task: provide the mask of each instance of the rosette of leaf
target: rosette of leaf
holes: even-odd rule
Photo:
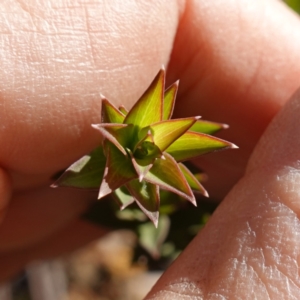
[[[194,193],[195,191],[208,196],[206,191],[197,179],[182,162],[213,151],[230,148],[237,148],[234,144],[209,135],[227,126],[222,124],[199,120],[200,117],[193,117],[178,119],[171,119],[178,87],[178,81],[165,90],[164,88],[165,72],[162,68],[147,90],[128,112],[124,107],[117,108],[106,99],[102,98],[102,124],[91,125],[103,136],[103,144],[89,155],[84,156],[68,168],[53,186],[67,186],[92,189],[99,188],[99,200],[112,192],[122,209],[135,202],[157,227],[160,201],[160,189],[166,190],[176,194],[196,205]]]

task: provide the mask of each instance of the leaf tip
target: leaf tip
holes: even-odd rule
[[[202,118],[201,117],[201,116],[195,116],[196,121]]]
[[[98,200],[104,197],[112,192],[112,189],[108,186],[110,185],[106,182],[105,178],[104,178],[101,184],[98,195]],[[107,174],[107,169],[105,171]]]
[[[100,94],[100,98],[102,101],[105,100],[107,101],[107,99],[101,92]]]
[[[52,184],[49,186],[52,188],[57,188],[58,186],[58,184],[56,182]]]
[[[229,127],[229,125],[227,124],[222,124],[221,127],[223,129],[228,129]]]
[[[144,174],[142,173],[140,173],[139,176],[139,182],[142,182],[144,178]]]
[[[194,193],[192,197],[189,197],[188,201],[189,200],[196,208],[197,206],[197,204],[196,199],[194,195]]]
[[[232,149],[239,149],[239,147],[237,145],[233,144],[231,144],[230,147]]]

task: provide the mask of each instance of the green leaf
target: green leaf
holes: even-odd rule
[[[131,194],[128,191],[125,186],[122,186],[114,191],[113,194],[114,198],[117,202],[121,210],[123,210],[135,201],[135,200]]]
[[[107,139],[112,143],[125,155],[127,154],[125,150],[125,149],[128,145],[130,142],[130,137],[132,129],[132,125],[122,124],[100,123],[102,124],[92,124],[92,127],[99,131],[103,137]]]
[[[159,187],[155,185],[144,181],[140,182],[136,179],[127,183],[126,186],[129,191],[136,201],[139,206],[142,210],[149,218],[154,224],[156,228],[157,227],[159,215],[159,205],[160,201],[159,196]]]
[[[152,133],[153,138],[155,145],[157,145],[162,152],[166,149],[177,139],[182,135],[197,121],[198,117],[190,117],[192,118],[177,119],[164,121],[157,123],[153,124],[149,126]]]
[[[132,124],[138,128],[142,128],[147,126],[153,123],[158,122],[162,120],[163,110],[163,103],[164,81],[165,72],[163,68],[157,75],[149,87],[146,91],[138,101],[127,114],[124,121],[125,124]]]
[[[167,153],[164,153],[164,158],[157,158],[154,163],[152,167],[144,177],[144,180],[157,185],[164,189],[165,189],[177,194],[182,197],[186,199],[195,205],[196,203],[193,193],[190,188],[176,161]]]
[[[192,190],[196,191],[202,194],[203,196],[208,197],[209,197],[208,193],[207,192],[197,179],[184,164],[180,163],[178,165],[186,179]]]
[[[119,111],[123,113],[125,117],[128,113],[128,111],[122,104],[119,108]]]
[[[114,190],[120,187],[128,182],[133,179],[137,178],[137,175],[131,161],[130,157],[129,157],[121,152],[119,150],[115,145],[107,140],[104,141],[106,157],[107,161],[103,178],[100,188],[98,198],[99,199],[109,194]]]
[[[170,147],[166,149],[166,152],[173,156],[176,161],[183,161],[191,159],[203,154],[216,151],[227,149],[231,149],[238,148],[237,146],[231,143],[221,139],[205,134],[188,131],[174,142]]]
[[[160,218],[157,229],[156,230],[150,222],[149,222],[142,224],[138,226],[139,240],[140,245],[155,259],[159,259],[161,251],[161,247],[163,243],[166,239],[168,235],[170,227],[170,220],[168,216],[164,215],[163,214]]]
[[[173,113],[175,102],[176,97],[179,83],[179,81],[177,81],[169,87],[165,92],[164,94],[163,111],[163,120],[167,120],[170,119]]]
[[[151,160],[146,159],[146,161],[145,163],[145,159],[140,159],[134,158],[132,155],[132,163],[138,175],[138,178],[140,182],[142,181],[145,176],[151,168],[153,165],[154,159],[156,158],[152,158]]]
[[[71,165],[59,178],[51,187],[60,187],[60,186],[81,188],[86,189],[98,189],[103,178],[104,170],[106,162],[106,158],[104,155],[102,147],[98,147],[88,155],[84,156]]]
[[[227,129],[229,126],[226,124],[219,123],[202,120],[197,120],[189,130],[192,131],[200,133],[211,134],[213,134],[217,132],[222,129]]]
[[[102,118],[102,122],[105,123],[123,123],[124,119],[125,119],[125,115],[120,111],[112,104],[106,99],[104,98],[102,98],[102,112],[101,110]]]

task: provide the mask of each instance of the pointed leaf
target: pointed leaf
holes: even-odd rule
[[[191,131],[208,134],[213,134],[217,132],[222,129],[227,129],[229,126],[226,124],[218,123],[202,120],[199,120],[193,124],[193,126],[188,130]]]
[[[112,143],[125,155],[127,154],[125,150],[125,149],[128,145],[130,142],[130,138],[132,127],[131,125],[121,124],[102,123],[100,124],[92,124],[92,127],[99,131],[103,137],[107,139]]]
[[[138,227],[139,238],[139,242],[143,248],[144,248],[149,252],[152,257],[156,259],[160,257],[161,249],[161,247],[163,243],[166,239],[168,235],[170,227],[170,222],[171,224],[169,217],[166,215],[162,215],[160,218],[157,229],[156,230],[150,222],[149,222],[142,224]]]
[[[176,97],[179,83],[179,81],[177,81],[169,87],[165,92],[164,94],[163,111],[163,120],[167,120],[170,119],[173,113],[175,102]]]
[[[238,148],[237,146],[231,143],[221,139],[205,134],[188,131],[174,142],[170,147],[166,149],[166,152],[170,154],[174,157],[176,161],[181,161],[188,160],[197,156],[211,152],[227,149],[231,149]]]
[[[203,196],[208,197],[208,193],[207,192],[197,179],[184,164],[180,163],[178,164],[182,172],[191,188],[193,190],[201,193]]]
[[[59,178],[51,187],[57,187],[61,186],[81,188],[90,189],[98,189],[103,178],[104,170],[106,162],[106,158],[103,151],[103,147],[98,147],[88,155],[84,156],[70,166]]]
[[[119,206],[121,211],[127,207],[135,201],[134,197],[132,196],[126,188],[127,187],[123,186],[117,189],[113,192],[113,195]]]
[[[102,98],[102,112],[101,110],[102,118],[102,122],[105,123],[123,123],[124,119],[125,119],[125,115],[120,111],[112,104],[106,99],[104,98]]]
[[[166,149],[177,139],[182,135],[197,121],[199,117],[193,117],[189,118],[179,119],[163,121],[152,125],[150,127],[155,145],[157,145],[162,152]]]
[[[153,166],[154,158],[153,158],[150,160],[145,159],[147,160],[140,159],[134,158],[132,155],[132,163],[138,175],[138,178],[140,182],[142,181],[145,176],[151,168]]]
[[[154,224],[157,228],[159,213],[159,190],[158,186],[152,184],[144,181],[140,182],[136,179],[135,179],[126,184],[127,189],[128,189],[131,194],[135,199],[138,205]]]
[[[164,153],[164,158],[157,158],[154,163],[152,167],[145,176],[143,179],[153,184],[159,185],[162,188],[170,191],[177,194],[193,203],[196,206],[196,202],[194,196],[188,184],[177,163],[168,153]]]
[[[146,91],[138,101],[127,114],[124,121],[125,124],[133,124],[138,128],[142,128],[147,126],[153,123],[158,122],[162,120],[163,110],[163,103],[164,81],[165,72],[163,68],[157,75],[149,87]]]
[[[123,113],[125,117],[128,113],[128,111],[122,104],[119,108],[119,111]]]
[[[104,141],[106,157],[107,160],[103,179],[100,188],[98,198],[99,199],[107,195],[118,188],[125,184],[129,181],[137,177],[137,175],[131,161],[130,157],[129,157],[121,152],[119,150],[115,145],[107,140]]]

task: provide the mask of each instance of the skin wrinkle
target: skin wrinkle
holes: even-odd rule
[[[129,90],[128,86],[137,81],[136,74],[142,65],[152,65],[154,75],[163,62],[167,62],[176,28],[175,3],[167,5],[165,20],[159,17],[166,4],[162,1],[147,5],[147,13],[151,18],[144,19],[145,12],[139,2],[134,1],[118,5],[116,18],[109,18],[115,12],[111,3],[102,5],[99,1],[75,5],[70,8],[63,5],[64,1],[48,1],[39,5],[35,1],[25,2],[13,2],[17,17],[7,14],[6,19],[11,26],[12,35],[8,41],[1,36],[2,41],[6,40],[5,45],[16,44],[20,46],[3,52],[3,70],[8,70],[1,87],[3,102],[9,101],[11,110],[6,112],[5,116],[14,126],[10,127],[11,136],[23,136],[25,132],[30,133],[23,143],[19,139],[15,140],[14,151],[0,151],[0,160],[4,166],[15,170],[14,164],[23,171],[36,173],[40,166],[30,165],[30,170],[25,169],[26,162],[20,160],[20,148],[26,153],[27,161],[39,160],[43,165],[43,171],[53,173],[95,148],[99,141],[99,135],[89,125],[100,122],[100,100],[99,93],[103,94],[117,105],[131,103],[138,97],[149,83],[150,74],[146,72],[138,78],[140,84],[135,84],[133,89]],[[52,141],[57,122],[60,123],[61,140],[54,143],[40,142],[45,146],[33,152],[29,145],[42,136]],[[45,157],[54,157],[58,147],[65,147],[69,148],[58,156],[63,163],[46,167]],[[137,37],[140,33],[141,25],[154,47],[150,48]],[[159,24],[174,29],[162,34],[159,30]],[[18,78],[17,82],[23,82],[23,86],[18,86],[5,78]],[[2,127],[0,134],[2,140],[9,139],[5,136],[7,131]],[[12,118],[12,112],[18,110],[20,118]],[[83,137],[90,137],[86,143],[78,142]],[[65,141],[70,141],[74,144],[64,145]],[[85,102],[87,109],[80,109]],[[74,149],[83,149],[75,154]],[[10,61],[14,61],[14,67],[11,67]],[[126,32],[126,40],[123,36],[122,32]],[[29,35],[30,48],[27,44]],[[130,44],[131,51],[126,51]],[[103,14],[99,20],[99,12]],[[132,20],[124,22],[124,18]],[[75,121],[70,123],[70,118]],[[3,123],[9,122],[4,119]]]
[[[206,241],[205,245],[198,240],[191,243],[198,243],[196,248],[189,246],[185,257],[196,257],[200,255],[199,260],[195,259],[191,262],[182,260],[181,265],[177,265],[176,273],[181,275],[188,274],[188,280],[198,286],[203,291],[203,299],[215,299],[214,294],[220,295],[227,299],[232,299],[230,295],[235,295],[236,299],[253,299],[253,295],[257,295],[257,299],[275,299],[279,295],[280,299],[288,299],[283,295],[289,295],[290,299],[297,298],[300,293],[299,282],[295,282],[292,278],[293,272],[298,269],[299,262],[298,255],[300,248],[299,236],[300,232],[300,222],[297,214],[286,202],[290,198],[289,191],[285,191],[278,196],[272,191],[277,184],[276,176],[279,170],[257,169],[246,176],[248,177],[241,180],[249,182],[248,186],[256,187],[245,191],[238,188],[243,185],[243,181],[239,183],[229,195],[230,200],[223,202],[212,217],[206,228],[199,234]],[[256,279],[251,286],[247,286],[248,278]],[[172,283],[165,288],[172,291]],[[295,232],[290,232],[289,228],[295,228]],[[222,215],[224,210],[228,212],[226,216]],[[156,299],[164,299],[165,295],[160,297]],[[209,236],[206,235],[205,231],[209,231]],[[251,202],[244,202],[251,198]],[[189,252],[189,248],[195,249]],[[260,178],[264,178],[263,183]],[[184,265],[186,269],[181,269]]]

